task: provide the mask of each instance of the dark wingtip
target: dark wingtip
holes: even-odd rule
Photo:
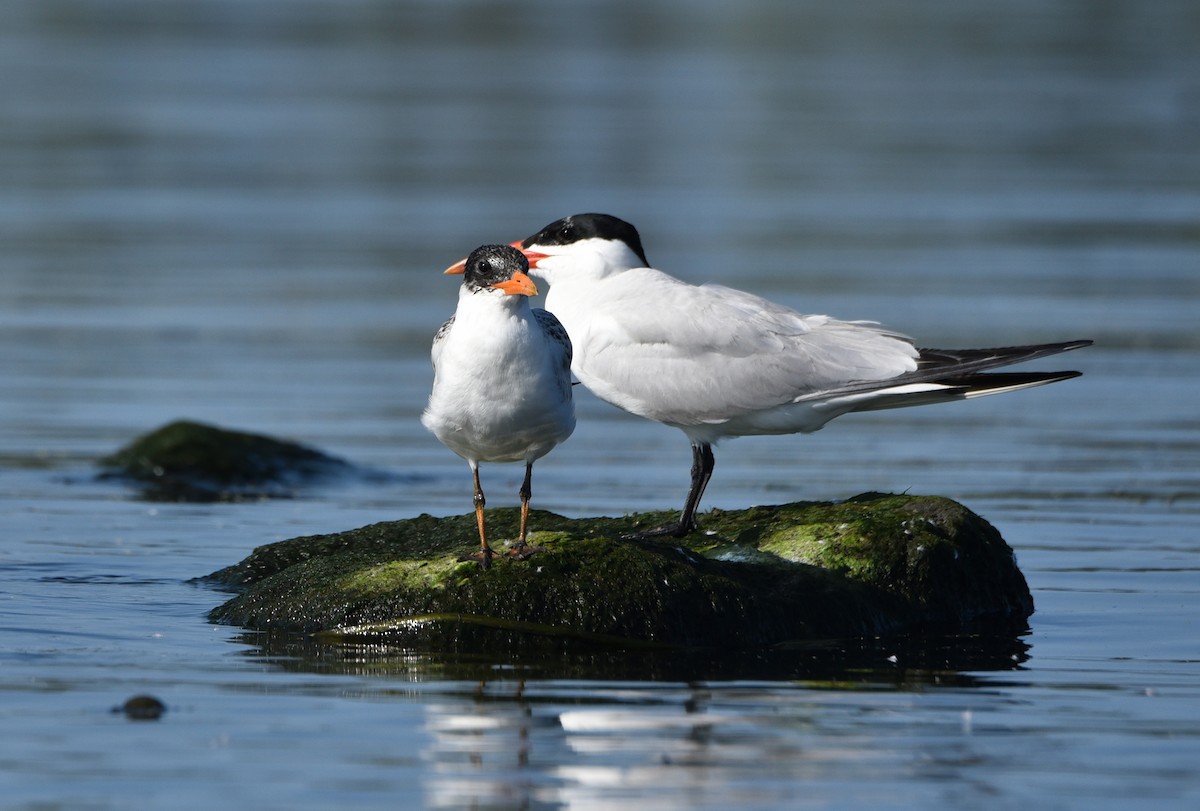
[[[1061,351],[1068,351],[1093,345],[1094,341],[1091,339],[1081,339],[1073,341],[1065,342],[1061,345]]]

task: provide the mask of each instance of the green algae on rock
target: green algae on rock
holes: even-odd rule
[[[663,514],[641,514],[618,518],[570,519],[543,511],[533,513],[531,541],[546,549],[526,561],[500,560],[488,570],[459,560],[474,538],[474,514],[440,519],[427,515],[334,534],[292,539],[257,549],[243,561],[206,578],[241,592],[211,613],[212,620],[254,629],[310,632],[333,641],[355,638],[383,638],[403,644],[455,648],[520,644],[532,638],[563,638],[617,646],[753,648],[824,639],[967,630],[984,625],[1022,626],[1033,610],[1032,599],[1010,548],[988,522],[951,500],[934,497],[867,494],[839,503],[799,503],[706,514],[703,533],[664,542],[626,540],[621,536],[661,522]],[[516,537],[518,509],[488,511],[494,538]]]
[[[261,435],[230,430],[179,419],[140,437],[100,462],[103,478],[119,478],[138,483],[147,499],[162,501],[230,501],[289,496],[296,485],[352,469],[347,462],[302,445]]]

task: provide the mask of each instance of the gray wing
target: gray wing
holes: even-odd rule
[[[455,321],[455,316],[452,315],[449,319],[444,322],[437,331],[434,336],[431,350],[431,359],[435,372],[436,372],[444,340]]]
[[[695,287],[651,269],[627,271],[602,282],[575,337],[579,342],[576,374],[598,396],[634,413],[671,424],[719,422],[835,390],[853,381],[882,381],[916,369],[917,349],[904,337],[866,322],[847,322],[819,315],[805,315],[751,294],[715,285]]]
[[[571,364],[573,359],[573,348],[568,333],[559,320],[549,311],[542,309],[533,309],[533,313],[545,337],[558,352],[562,376],[569,380]]]

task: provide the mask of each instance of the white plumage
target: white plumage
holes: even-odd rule
[[[553,314],[530,306],[529,297],[538,291],[524,271],[529,267],[523,254],[508,245],[479,247],[467,260],[456,312],[437,332],[431,349],[435,383],[421,422],[446,446],[468,462],[474,478],[476,511],[481,549],[476,557],[486,566],[494,555],[487,541],[483,510],[485,502],[478,471],[480,462],[525,462],[527,472],[520,493],[522,509],[520,536],[512,554],[525,557],[532,551],[526,544],[532,464],[570,436],[575,426],[570,374],[572,347],[566,332]]]
[[[576,353],[572,368],[579,380],[599,397],[637,415],[680,428],[693,439],[712,442],[725,436],[813,431],[836,415],[815,409],[813,404],[794,405],[805,397],[836,388],[847,380],[886,380],[917,369],[917,351],[908,340],[870,324],[803,315],[747,293],[716,285],[692,286],[651,268],[633,268],[592,280],[581,280],[569,270],[570,255],[539,260],[531,272],[552,280],[547,302],[572,335]]]
[[[679,523],[654,534],[684,534],[695,528],[694,514],[714,466],[711,445],[728,436],[812,432],[844,413],[950,401],[1021,389],[1074,377],[1076,372],[991,373],[985,370],[1088,345],[1090,341],[994,349],[948,350],[918,349],[909,338],[864,321],[844,321],[821,315],[805,315],[751,294],[718,285],[692,286],[649,266],[635,227],[610,215],[585,214],[561,219],[515,245],[528,255],[532,274],[551,284],[545,304],[564,324],[574,346],[573,373],[597,396],[629,412],[682,429],[693,445],[692,485]]]

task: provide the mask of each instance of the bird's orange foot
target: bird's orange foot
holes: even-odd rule
[[[458,558],[459,562],[475,561],[479,563],[481,569],[486,570],[490,569],[492,560],[499,555],[491,549],[488,548],[479,550],[471,554],[465,555]]]
[[[532,556],[533,554],[546,551],[544,547],[530,545],[523,542],[514,545],[507,551],[507,556],[515,560],[525,560]]]

